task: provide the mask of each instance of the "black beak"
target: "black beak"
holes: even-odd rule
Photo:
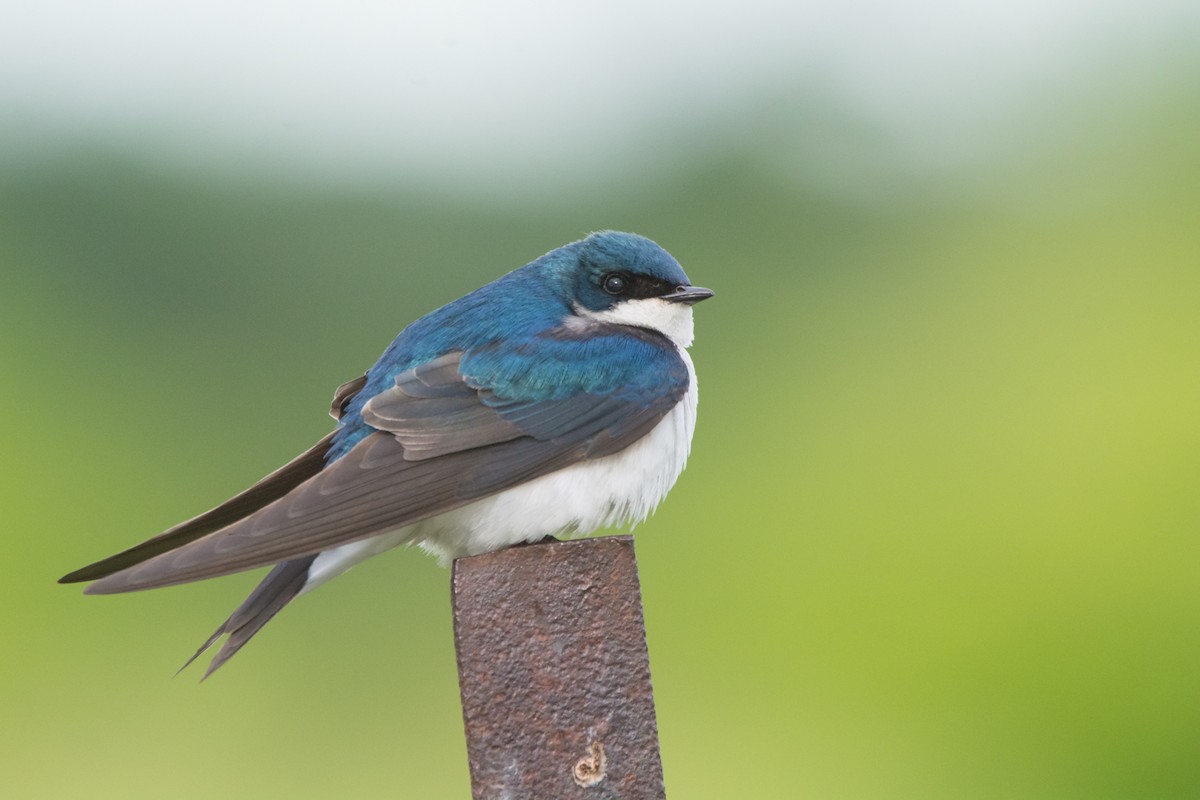
[[[710,289],[687,285],[679,286],[672,292],[661,296],[663,300],[691,305],[714,296],[714,292]]]

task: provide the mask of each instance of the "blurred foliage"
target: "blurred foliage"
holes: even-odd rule
[[[333,388],[366,368],[401,327],[425,311],[594,228],[632,229],[657,239],[718,297],[697,309],[701,416],[689,471],[638,540],[667,784],[673,798],[1193,798],[1200,795],[1200,490],[1200,157],[1195,87],[1184,79],[1151,99],[1127,97],[1120,113],[1053,118],[1044,142],[922,180],[898,177],[844,198],[780,176],[752,138],[667,177],[628,179],[570,200],[497,207],[405,194],[169,173],[112,152],[82,150],[0,165],[0,363],[8,456],[0,489],[5,534],[0,705],[3,797],[467,797],[446,572],[416,552],[389,553],[295,604],[210,683],[169,676],[255,583],[252,574],[137,596],[86,599],[52,580],[220,501],[311,443],[331,425],[323,413]]]

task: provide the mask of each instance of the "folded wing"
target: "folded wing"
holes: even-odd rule
[[[654,427],[686,392],[689,373],[670,342],[645,334],[631,336],[619,330],[591,332],[587,363],[602,366],[585,370],[570,367],[580,354],[561,336],[540,341],[496,344],[470,351],[451,353],[399,374],[393,386],[367,401],[361,417],[374,430],[342,457],[252,513],[167,552],[161,552],[91,584],[88,593],[112,593],[148,589],[209,578],[308,555],[417,522],[576,463],[620,452]]]

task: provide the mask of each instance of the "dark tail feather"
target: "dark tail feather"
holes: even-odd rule
[[[230,635],[210,663],[202,679],[206,679],[234,655],[277,613],[299,594],[307,580],[309,569],[315,559],[315,555],[284,562],[276,566],[233,613],[204,643],[179,670],[180,673],[225,634]]]
[[[236,496],[208,511],[131,548],[70,573],[59,579],[59,583],[75,583],[102,578],[184,545],[237,521],[281,497],[320,471],[325,465],[325,457],[332,443],[331,433],[307,451]]]

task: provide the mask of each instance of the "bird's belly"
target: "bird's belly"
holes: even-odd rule
[[[694,371],[686,395],[648,435],[621,452],[592,461],[580,463],[415,525],[411,541],[443,560],[482,553],[524,542],[532,542],[551,535],[587,534],[604,527],[636,524],[647,517],[673,486],[686,464],[695,423],[697,392]],[[689,372],[693,368],[684,352]]]

